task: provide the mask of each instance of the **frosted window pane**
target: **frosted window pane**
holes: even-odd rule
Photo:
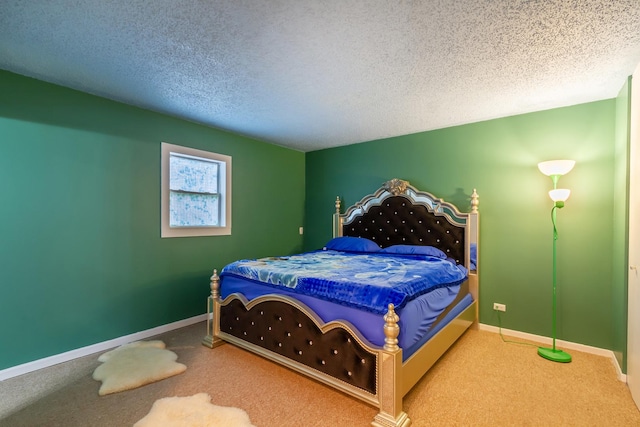
[[[231,157],[225,155],[162,142],[161,147],[161,238],[231,235]]]
[[[219,195],[190,194],[170,192],[170,227],[209,226],[219,226]]]
[[[210,161],[173,155],[173,152],[170,156],[170,190],[178,190],[199,193],[218,193],[218,163]]]

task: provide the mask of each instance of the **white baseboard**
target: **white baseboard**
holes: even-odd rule
[[[44,368],[85,356],[110,349],[127,343],[144,339],[166,332],[184,327],[207,320],[207,314],[200,315],[143,331],[88,346],[30,362],[2,370],[0,370],[0,381],[21,375]]]
[[[113,348],[130,342],[139,340],[184,327],[207,320],[208,314],[203,314],[197,316],[121,337],[52,356],[5,369],[0,371],[0,381],[11,378],[54,365]],[[622,371],[613,351],[556,339],[556,344],[561,347],[610,358],[615,367],[618,379],[626,384],[626,376]],[[523,339],[547,345],[552,345],[552,338],[501,328],[502,335]],[[479,323],[479,330],[497,333],[501,332],[499,327]]]
[[[564,349],[573,350],[610,358],[616,370],[617,378],[621,381],[626,383],[626,375],[622,371],[613,351],[572,342],[560,340],[556,340],[556,346],[561,347]],[[502,332],[503,335],[527,340],[540,343],[544,345],[552,345],[552,338],[503,328],[501,329],[495,326],[483,324],[479,323],[479,329],[481,330],[496,333]]]

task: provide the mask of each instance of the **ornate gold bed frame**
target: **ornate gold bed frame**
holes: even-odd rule
[[[347,210],[344,214],[340,214],[340,199],[336,199],[336,211],[334,215],[334,237],[345,235],[359,235],[373,227],[367,226],[352,226],[354,221],[360,221],[372,208],[381,209],[389,199],[404,205],[404,198],[412,206],[424,207],[436,219],[415,242],[396,228],[389,244],[400,242],[438,246],[447,253],[451,249],[448,245],[462,245],[463,263],[469,270],[469,289],[474,301],[404,362],[397,338],[399,334],[398,317],[392,303],[383,318],[385,343],[382,347],[371,345],[350,322],[334,321],[325,324],[316,313],[304,304],[290,297],[275,295],[267,295],[248,301],[243,295],[233,294],[222,300],[220,296],[220,280],[215,269],[210,280],[211,294],[208,299],[207,335],[203,341],[204,345],[213,348],[223,343],[228,342],[272,360],[379,408],[379,412],[371,423],[375,427],[408,427],[412,422],[403,410],[403,398],[446,351],[470,326],[477,325],[479,288],[478,269],[471,269],[471,245],[476,245],[475,267],[478,262],[479,225],[478,198],[475,188],[471,196],[471,213],[462,213],[453,205],[426,192],[418,191],[406,181],[394,179],[384,184],[377,192],[364,198]],[[309,362],[308,352],[313,350],[314,340],[326,337],[344,343],[344,347],[334,347]],[[343,357],[348,352],[348,360],[361,360],[362,367],[348,368],[338,375],[327,373],[325,367],[330,366],[333,358]],[[291,330],[305,326],[314,337],[290,342],[291,333],[287,327],[278,327],[283,320],[289,321]],[[365,369],[368,363],[371,375],[376,383],[371,388],[353,381],[355,370]],[[463,238],[456,237],[446,241],[450,236],[450,226],[464,229]],[[288,308],[285,317],[274,313],[280,303]],[[391,227],[403,227],[407,220],[397,219],[399,225]],[[415,226],[404,227],[414,233]],[[271,347],[262,343],[266,341],[272,342]],[[442,230],[431,229],[443,225]],[[266,312],[270,320],[264,320]],[[270,322],[275,322],[273,329]]]

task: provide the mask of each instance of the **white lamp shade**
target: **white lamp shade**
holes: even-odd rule
[[[570,190],[568,189],[555,189],[548,192],[551,199],[555,202],[561,201],[562,202],[566,201],[569,198],[570,194]]]
[[[549,176],[556,175],[563,175],[567,173],[572,170],[575,164],[575,160],[553,160],[539,163],[538,166],[539,170],[545,175]]]

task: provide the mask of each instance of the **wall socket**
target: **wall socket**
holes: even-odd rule
[[[506,311],[506,306],[505,304],[495,303],[493,305],[493,309],[497,311],[507,312]]]

